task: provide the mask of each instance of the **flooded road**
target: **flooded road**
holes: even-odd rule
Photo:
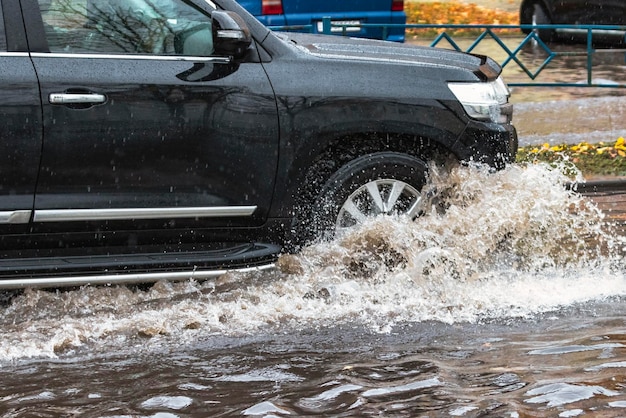
[[[4,417],[49,417],[362,416],[466,416],[523,417],[626,416],[626,270],[623,263],[626,243],[613,224],[614,218],[590,200],[564,188],[567,178],[545,166],[513,166],[497,173],[467,167],[433,175],[432,185],[441,191],[437,207],[415,221],[380,217],[332,242],[309,247],[298,255],[281,257],[276,271],[243,275],[230,275],[204,282],[159,283],[151,287],[89,287],[56,292],[29,290],[0,309],[0,415]]]

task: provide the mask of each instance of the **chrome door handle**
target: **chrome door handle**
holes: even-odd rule
[[[102,94],[90,93],[53,93],[49,94],[49,104],[100,104],[106,102],[106,96]]]

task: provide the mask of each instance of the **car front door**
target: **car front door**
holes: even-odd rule
[[[145,228],[163,228],[178,224],[202,226],[257,225],[263,222],[271,202],[277,160],[278,125],[275,101],[271,87],[260,63],[250,60],[239,63],[213,52],[210,5],[198,7],[181,0],[39,0],[42,19],[31,19],[27,22],[31,43],[32,59],[40,82],[44,129],[43,156],[36,193],[33,227],[44,232],[49,224],[67,231],[86,222],[99,229],[129,228],[128,222],[141,221]],[[44,42],[36,44],[39,27]]]

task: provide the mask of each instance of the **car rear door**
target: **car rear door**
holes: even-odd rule
[[[273,91],[259,62],[235,63],[231,58],[212,54],[210,6],[194,7],[181,0],[40,0],[41,15],[34,0],[21,0],[36,12],[26,15],[33,62],[40,81],[44,129],[43,156],[35,200],[34,229],[45,232],[49,225],[66,230],[81,229],[85,221],[95,229],[126,229],[135,227],[128,222],[141,221],[144,229],[194,225],[198,226],[257,225],[264,221],[271,202],[278,152],[278,119]]]
[[[26,39],[18,2],[5,2],[0,10],[0,233],[21,233],[26,231],[32,215],[34,194],[40,157],[42,136],[41,107],[36,75],[26,49]]]

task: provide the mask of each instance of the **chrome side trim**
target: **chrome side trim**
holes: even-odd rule
[[[32,212],[31,210],[16,210],[14,211],[0,211],[0,224],[25,224],[29,223]]]
[[[0,57],[28,57],[31,55],[27,52],[8,52],[4,51],[6,52],[0,52]]]
[[[623,37],[626,33],[626,31],[622,30],[612,29],[607,30],[599,29],[592,29],[592,34],[595,35],[612,36],[616,36]],[[558,28],[554,30],[559,33],[568,34],[581,35],[585,35],[589,32],[587,29],[567,28]]]
[[[30,54],[33,58],[73,58],[96,59],[136,60],[153,61],[175,61],[198,62],[221,64],[229,64],[232,60],[228,57],[210,57],[194,56],[150,55],[128,54],[105,54],[83,53],[48,53],[34,52]]]
[[[96,285],[122,284],[155,282],[161,280],[177,281],[188,280],[204,280],[218,277],[227,273],[245,273],[262,271],[275,268],[275,263],[270,263],[265,265],[254,267],[235,269],[201,270],[195,270],[176,272],[141,273],[96,275],[90,276],[70,276],[48,277],[21,279],[0,279],[0,289],[18,289],[30,287],[52,287]]]
[[[253,214],[258,206],[234,206],[230,207],[183,207],[161,208],[136,208],[114,209],[68,209],[36,210],[34,216],[34,222],[90,221],[117,220],[151,219],[194,218],[227,217],[240,217],[249,216]]]

